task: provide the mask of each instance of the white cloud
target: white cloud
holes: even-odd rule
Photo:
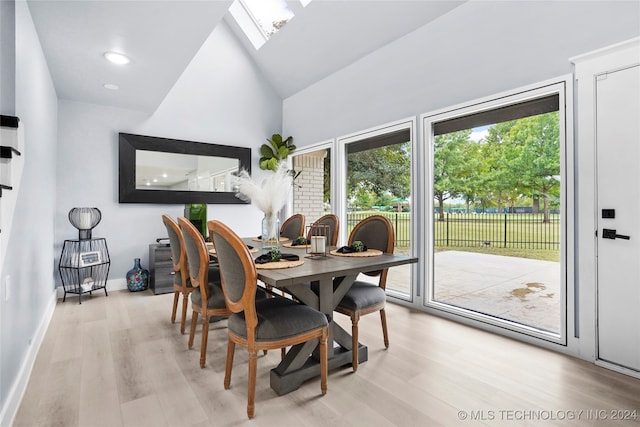
[[[477,142],[481,140],[486,138],[489,132],[486,128],[482,130],[473,130],[469,138],[473,141]]]

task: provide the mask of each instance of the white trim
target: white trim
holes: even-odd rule
[[[293,170],[293,158],[299,155],[303,155],[324,149],[329,149],[332,157],[330,160],[333,166],[333,159],[335,148],[335,140],[333,139],[323,141],[305,146],[301,148],[297,148],[287,159],[287,164],[290,170]],[[293,215],[293,199],[294,195],[292,190],[290,194],[289,199],[284,211],[283,216],[287,218]],[[333,197],[333,180],[331,180],[331,187],[330,192]],[[332,201],[332,213],[335,213]]]
[[[595,365],[600,366],[604,368],[612,370],[616,372],[620,373],[640,379],[640,371],[633,370],[622,366],[599,359],[595,359]]]
[[[241,0],[235,0],[231,5],[228,10],[232,17],[256,50],[260,48],[268,39],[264,31],[245,3]]]
[[[508,330],[524,335],[517,338],[531,341],[544,340],[565,346],[568,342],[567,315],[573,312],[573,302],[568,303],[568,295],[573,296],[573,290],[569,293],[569,278],[574,279],[573,250],[568,248],[570,242],[568,230],[573,227],[573,191],[569,184],[573,184],[573,144],[572,82],[570,74],[476,100],[420,115],[422,136],[425,147],[422,159],[425,173],[424,180],[425,190],[422,194],[422,210],[425,214],[424,223],[426,230],[425,236],[433,236],[433,223],[431,216],[434,209],[434,199],[428,195],[433,194],[432,165],[434,139],[432,129],[434,123],[451,118],[494,109],[504,106],[537,98],[556,93],[560,96],[559,108],[560,114],[561,187],[563,199],[561,221],[561,254],[561,286],[564,290],[561,299],[561,320],[560,335],[540,330],[514,322],[506,321],[476,313],[472,311],[432,301],[434,261],[434,249],[428,237],[424,239],[421,249],[426,256],[420,279],[425,291],[421,301],[426,310],[439,314],[443,312],[454,318],[465,317],[474,326],[488,325],[491,330],[500,333]]]
[[[57,302],[56,292],[54,290],[50,295],[48,304],[34,335],[33,339],[24,358],[18,374],[9,391],[3,407],[0,413],[0,426],[8,426],[12,425],[25,393],[35,362],[38,353],[53,315]]]
[[[579,143],[576,148],[576,176],[579,189],[576,193],[576,236],[583,236],[576,241],[575,275],[580,284],[580,292],[578,296],[580,311],[578,327],[580,331],[579,350],[580,357],[593,361],[598,365],[629,374],[625,369],[598,359],[597,300],[597,239],[595,235],[597,228],[596,168],[595,95],[596,79],[598,75],[640,64],[640,36],[621,43],[571,58],[574,65],[575,105],[578,115],[576,119],[576,139]]]

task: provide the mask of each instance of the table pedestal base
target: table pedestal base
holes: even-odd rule
[[[270,371],[270,387],[279,395],[284,395],[299,388],[300,385],[309,379],[313,378],[318,379],[320,376],[320,367],[319,362],[315,357],[311,356],[307,360],[303,366],[296,370],[284,373],[281,373],[280,366],[275,368]],[[352,365],[352,351],[339,347],[335,347],[333,356],[328,361],[328,370],[330,371],[348,365],[350,369]],[[361,344],[358,346],[358,362],[361,363],[367,361],[368,357],[367,347]],[[331,384],[328,384],[329,389]]]

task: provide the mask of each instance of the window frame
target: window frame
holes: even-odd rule
[[[336,172],[332,178],[332,210],[335,203],[335,213],[341,218],[347,218],[347,184],[347,149],[349,144],[358,142],[365,139],[378,137],[388,133],[392,133],[406,129],[410,131],[411,159],[411,192],[413,200],[410,228],[411,249],[410,254],[416,256],[419,243],[416,231],[418,229],[417,225],[422,219],[421,205],[415,196],[418,192],[418,167],[420,155],[418,140],[416,133],[417,125],[416,116],[410,117],[348,134],[336,138],[335,157]],[[401,303],[412,304],[416,301],[418,271],[422,262],[411,264],[411,281],[409,294],[403,294],[387,288],[386,292],[388,297]],[[348,238],[347,227],[340,227],[339,241],[346,242]]]
[[[423,261],[425,268],[420,271],[419,283],[423,285],[424,295],[420,302],[423,310],[436,313],[460,322],[510,335],[521,339],[534,341],[538,344],[544,341],[564,346],[568,345],[568,331],[572,329],[577,337],[575,301],[578,290],[568,284],[574,282],[574,248],[568,244],[574,241],[573,235],[574,219],[573,108],[572,76],[568,75],[535,84],[420,115],[421,128],[424,151],[421,160],[425,174],[423,182],[422,202],[425,215],[423,224],[425,228],[421,250],[425,257]],[[503,107],[554,94],[559,94],[561,186],[561,237],[560,276],[562,293],[561,300],[561,321],[560,334],[554,334],[514,322],[499,319],[432,300],[434,283],[433,273],[434,269],[433,219],[435,204],[433,197],[433,165],[434,127],[435,123]]]

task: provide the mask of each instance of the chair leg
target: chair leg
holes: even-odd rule
[[[188,306],[189,299],[188,294],[183,294],[182,318],[181,321],[181,334],[184,334],[185,330],[186,321]]]
[[[179,291],[175,291],[174,294],[174,298],[172,311],[171,320],[172,323],[175,323],[176,314],[177,310],[178,302],[180,293]]]
[[[358,370],[358,327],[359,317],[357,313],[351,317],[352,323],[352,368],[354,372]]]
[[[385,309],[384,308],[380,310],[381,323],[382,323],[383,336],[385,348],[389,348],[389,343],[387,326],[386,315]]]
[[[285,360],[284,359],[286,355],[286,348],[284,347],[282,348],[281,349],[281,360]]]
[[[249,363],[248,386],[248,397],[247,412],[248,418],[252,419],[254,417],[255,409],[255,393],[256,383],[257,361],[257,352],[255,349],[249,352]]]
[[[203,314],[202,319],[202,330],[201,347],[200,364],[201,368],[204,368],[206,361],[206,355],[208,339],[209,317]]]
[[[195,335],[195,331],[197,323],[198,316],[198,312],[194,311],[193,310],[190,328],[190,334],[188,343],[188,347],[190,350],[193,346],[194,339]]]
[[[328,339],[328,328],[324,328],[320,340],[320,358],[321,380],[321,390],[323,396],[327,393],[327,386],[328,364],[327,339]]]
[[[235,343],[230,340],[229,338],[228,342],[226,362],[225,369],[224,386],[225,390],[230,388],[230,383],[233,361],[234,357]]]

